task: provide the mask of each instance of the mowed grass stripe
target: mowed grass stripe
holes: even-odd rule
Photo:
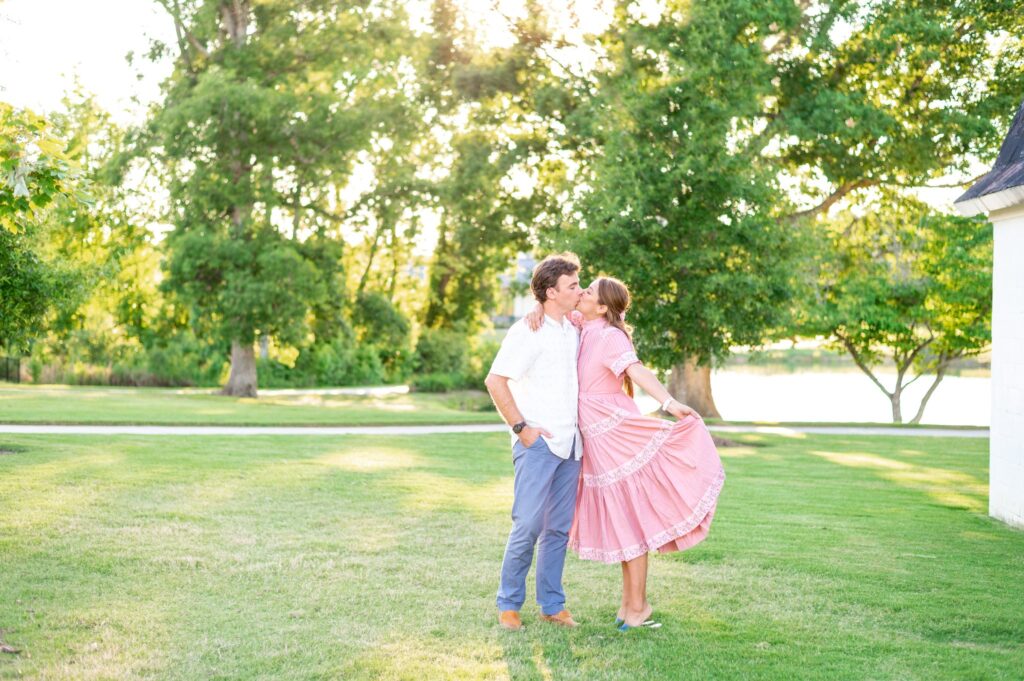
[[[0,385],[0,423],[18,424],[199,425],[225,425],[246,426],[269,425],[337,425],[341,426],[502,423],[486,394],[478,391],[467,391],[448,394],[393,394],[377,396],[300,394],[272,394],[254,398],[233,398],[212,394],[156,388],[145,388]]]
[[[650,596],[664,628],[621,636],[610,627],[617,604],[619,568],[569,559],[565,570],[569,604],[582,627],[566,632],[541,623],[530,592],[521,636],[498,630],[493,601],[511,504],[511,464],[504,434],[407,437],[115,437],[3,436],[0,459],[0,618],[3,640],[23,653],[0,655],[0,678],[666,679],[745,678],[758,679],[1017,679],[1024,668],[1024,535],[986,517],[987,441],[943,438],[735,435],[744,446],[721,451],[729,475],[709,541],[689,552],[651,558]]]

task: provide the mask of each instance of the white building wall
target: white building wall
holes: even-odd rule
[[[992,414],[990,448],[990,515],[1014,526],[1024,528],[1024,205],[991,213],[989,217],[994,226],[994,249],[992,339]]]

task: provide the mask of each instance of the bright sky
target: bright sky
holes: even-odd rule
[[[17,106],[43,111],[59,109],[62,96],[72,88],[76,75],[86,90],[95,94],[100,104],[123,123],[139,119],[143,108],[132,100],[136,97],[145,104],[159,96],[159,81],[169,73],[170,63],[155,65],[143,56],[154,38],[175,44],[173,24],[162,7],[150,0],[0,0],[0,99]],[[129,51],[138,55],[131,67],[125,59]]]
[[[174,46],[176,42],[173,25],[165,10],[154,0],[0,0],[0,100],[42,112],[58,109],[64,93],[71,89],[76,75],[87,91],[94,93],[103,107],[111,112],[120,123],[140,120],[145,104],[159,97],[159,83],[171,70],[170,60],[155,65],[144,56],[154,38]],[[485,45],[501,45],[511,39],[504,16],[515,18],[522,16],[523,0],[459,0],[467,23]],[[555,28],[570,32],[600,31],[607,19],[604,9],[609,0],[570,0],[569,4],[577,8],[579,26],[561,25]],[[429,19],[429,0],[409,0],[408,5],[414,24],[425,28]],[[553,12],[554,17],[568,22],[568,12]],[[136,56],[133,65],[127,64],[126,55],[132,51]],[[655,6],[658,0],[640,0],[643,6]],[[550,0],[563,8],[568,0]]]

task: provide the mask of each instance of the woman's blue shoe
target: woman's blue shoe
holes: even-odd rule
[[[642,628],[655,629],[661,628],[662,624],[653,620],[649,619],[641,624],[633,627],[625,623],[624,621],[617,627],[620,632],[625,632],[631,629],[638,629]]]

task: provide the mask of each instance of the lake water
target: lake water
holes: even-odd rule
[[[867,376],[858,370],[810,368],[792,372],[766,367],[741,367],[715,371],[712,375],[712,388],[717,406],[725,419],[737,421],[824,422],[866,422],[891,423],[891,410],[888,400]],[[991,381],[989,377],[947,376],[932,395],[921,424],[989,426],[991,411]],[[288,390],[260,390],[262,395],[285,394],[329,394],[384,395],[407,393],[408,385],[365,388],[343,388]],[[921,398],[931,384],[932,377],[924,376],[905,390],[903,401],[904,422],[908,422],[915,414]],[[636,399],[643,413],[654,411],[659,404],[641,392]],[[895,382],[895,374],[881,374],[880,378],[890,390]]]
[[[866,375],[859,371],[816,371],[785,373],[768,373],[754,369],[725,369],[712,373],[712,390],[716,404],[724,419],[740,421],[780,421],[891,422],[891,407],[888,399]],[[922,419],[921,424],[989,426],[991,412],[991,378],[984,377],[947,376],[931,396]],[[921,398],[930,386],[933,377],[924,376],[904,391],[902,402],[903,419],[906,423],[915,415]],[[642,395],[637,400],[645,413],[658,407],[652,398]],[[878,377],[890,391],[895,383],[895,374],[882,374]]]

